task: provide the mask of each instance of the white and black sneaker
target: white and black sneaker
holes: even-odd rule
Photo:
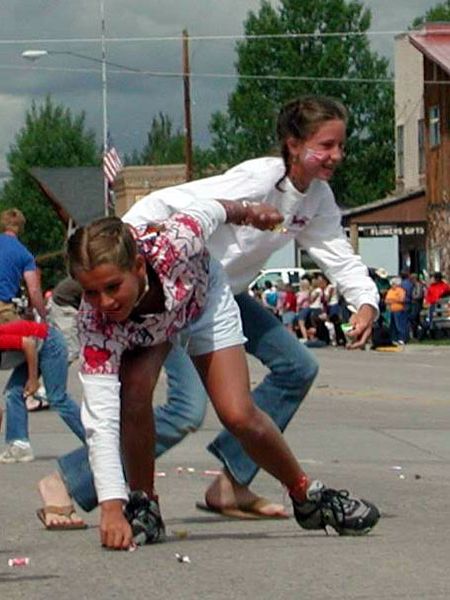
[[[8,464],[13,463],[22,463],[29,462],[34,460],[34,455],[31,447],[29,443],[23,442],[19,440],[9,443],[6,447],[0,454],[0,463]]]
[[[129,500],[124,510],[125,517],[131,525],[133,533],[133,541],[138,545],[151,544],[161,542],[165,540],[165,527],[161,515],[159,505],[157,498],[150,499],[144,491],[134,491],[130,493]]]
[[[331,526],[339,535],[365,535],[376,525],[380,517],[379,510],[371,503],[362,499],[352,497],[347,490],[336,490],[326,487],[321,481],[315,480],[310,483],[306,495],[306,500],[301,502],[291,497],[293,503],[294,515],[298,523],[302,528],[310,530],[322,529],[326,530],[327,526]]]

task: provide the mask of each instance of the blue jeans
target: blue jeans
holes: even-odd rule
[[[286,330],[278,319],[247,294],[240,294],[236,298],[241,311],[244,333],[248,340],[245,349],[269,368],[270,372],[251,394],[258,406],[270,415],[280,429],[284,430],[308,391],[318,371],[318,365],[314,356],[290,332]],[[169,399],[166,405],[155,407],[155,422],[157,435],[156,450],[157,457],[182,440],[186,434],[199,428],[203,421],[206,408],[207,396],[196,370],[189,358],[181,348],[175,348],[170,354],[165,364],[169,386]],[[62,457],[58,460],[61,473],[70,494],[84,510],[92,510],[97,504],[95,491],[88,461],[86,448],[81,448]],[[207,448],[225,465],[237,482],[248,485],[258,472],[258,466],[247,456],[239,442],[228,431],[222,431]]]
[[[44,340],[38,355],[39,370],[42,375],[48,401],[52,409],[56,409],[63,420],[81,441],[85,442],[85,435],[80,416],[80,408],[68,394],[66,390],[68,367],[66,343],[63,336],[59,330],[53,327],[49,327],[48,337]],[[17,440],[29,441],[28,424],[28,413],[23,395],[24,387],[28,377],[28,371],[26,363],[22,363],[14,369],[8,381],[5,389],[6,401],[6,431],[5,435],[6,443],[10,443]]]
[[[400,311],[394,312],[391,313],[390,329],[391,335],[393,341],[401,341],[406,343],[409,337],[408,334],[408,315],[405,309]]]

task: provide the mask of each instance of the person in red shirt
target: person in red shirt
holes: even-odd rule
[[[288,284],[285,284],[283,292],[284,292],[281,310],[281,316],[283,325],[290,331],[294,332],[293,324],[296,316],[297,300],[296,295],[292,286]]]
[[[427,289],[425,297],[425,303],[429,308],[429,317],[431,322],[433,318],[435,306],[440,298],[446,295],[450,295],[450,286],[447,282],[443,280],[442,273],[438,271],[432,274],[431,282]]]
[[[16,319],[15,321],[3,324],[1,331],[1,345],[5,349],[1,351],[1,369],[12,370],[4,391],[6,407],[5,447],[0,453],[0,464],[21,463],[35,460],[29,437],[27,408],[24,399],[27,393],[37,385],[37,375],[35,369],[42,375],[50,404],[59,414],[62,419],[84,444],[85,434],[80,415],[80,408],[67,392],[67,349],[63,335],[56,327],[43,323]],[[36,341],[37,365],[31,364],[31,370],[27,372],[27,366],[22,356],[13,350],[24,351],[27,341],[24,345],[24,338],[32,338]],[[71,507],[66,507],[69,515],[74,511]]]
[[[38,366],[38,359],[36,339],[44,339],[48,333],[48,327],[46,324],[23,320],[17,320],[6,324],[0,324],[0,351],[14,351],[23,352],[27,363],[28,373],[28,378],[25,384],[23,394],[25,398],[34,394],[39,387]]]

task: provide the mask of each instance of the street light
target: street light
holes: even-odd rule
[[[63,54],[99,63],[102,65],[102,95],[103,117],[103,156],[105,156],[108,150],[107,100],[107,90],[106,65],[122,69],[127,72],[136,73],[146,73],[145,71],[106,60],[104,12],[103,2],[101,0],[102,22],[102,58],[98,58],[71,51],[58,51],[38,49],[31,49],[23,51],[21,57],[32,62],[49,55],[59,55]],[[192,180],[193,163],[191,111],[190,90],[189,43],[189,38],[187,30],[183,30],[183,83],[184,105],[185,133],[185,147],[186,181]],[[105,214],[108,215],[108,184],[105,178]],[[158,75],[156,72],[152,75]]]
[[[108,151],[108,126],[107,103],[107,88],[106,65],[104,44],[102,42],[102,58],[100,59],[86,55],[70,51],[55,51],[39,49],[29,49],[21,53],[22,58],[33,62],[48,55],[68,55],[94,62],[101,63],[102,97],[103,145],[103,159]],[[109,188],[107,179],[104,176],[104,207],[105,215],[108,215],[109,195]],[[123,65],[114,65],[118,67]]]

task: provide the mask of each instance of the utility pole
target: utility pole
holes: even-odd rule
[[[102,56],[101,61],[102,97],[102,117],[103,121],[102,128],[103,137],[102,144],[103,148],[102,165],[102,173],[104,166],[104,162],[103,162],[108,151],[108,126],[107,103],[107,86],[106,63],[106,45],[105,41],[106,33],[105,21],[104,0],[100,0],[101,32],[101,48]],[[109,216],[109,183],[104,173],[103,172],[104,188],[104,212],[105,216]]]
[[[185,151],[186,181],[192,180],[193,172],[193,165],[192,134],[191,111],[190,86],[189,44],[189,37],[186,28],[183,32],[183,80],[184,102],[185,137]]]

